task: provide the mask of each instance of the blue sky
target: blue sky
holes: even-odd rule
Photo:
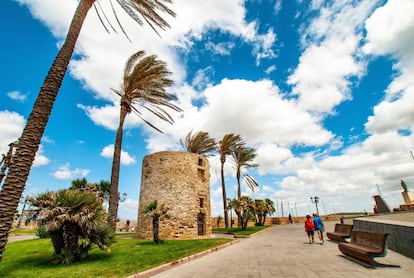
[[[141,161],[145,155],[162,150],[181,150],[179,142],[190,131],[204,130],[218,140],[226,133],[239,133],[258,154],[256,161],[260,166],[249,172],[261,185],[254,193],[244,186],[243,193],[254,198],[270,198],[279,206],[283,202],[285,216],[287,208],[300,215],[315,211],[310,196],[319,196],[321,213],[372,210],[373,204],[372,195],[378,194],[377,185],[391,209],[402,204],[400,180],[405,180],[410,190],[414,189],[414,162],[409,152],[414,148],[414,47],[414,2],[410,0],[381,0],[349,1],[256,0],[250,1],[228,0],[193,1],[175,0],[171,7],[177,14],[177,18],[165,17],[172,26],[158,37],[148,26],[139,27],[120,11],[120,19],[132,43],[123,36],[108,9],[108,1],[99,1],[117,32],[106,33],[92,9],[84,25],[72,60],[53,110],[23,196],[67,187],[73,179],[85,177],[91,182],[110,179],[112,151],[119,114],[119,99],[110,89],[119,87],[125,62],[131,54],[139,50],[156,55],[167,63],[176,84],[168,90],[178,96],[177,105],[183,109],[182,113],[170,112],[176,123],[171,126],[145,116],[163,130],[164,134],[157,133],[131,114],[126,121],[119,189],[128,194],[127,200],[120,204],[119,216],[123,219],[136,219],[141,175]],[[6,153],[8,144],[19,137],[42,83],[64,37],[77,4],[77,0],[5,0],[0,3],[2,32],[0,81],[0,153]],[[219,161],[217,157],[210,157],[212,215],[222,215],[221,186],[219,180]],[[226,181],[228,198],[236,195],[235,172],[230,161],[226,166]]]

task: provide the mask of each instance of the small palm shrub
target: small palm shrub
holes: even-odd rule
[[[74,189],[67,189],[56,192],[48,192],[41,194],[34,198],[29,197],[28,201],[32,206],[37,207],[38,219],[41,219],[46,226],[52,242],[57,263],[70,263],[80,261],[86,258],[93,245],[97,245],[102,251],[109,251],[109,246],[113,241],[113,233],[106,223],[106,214],[102,207],[101,203],[94,192],[81,191]]]

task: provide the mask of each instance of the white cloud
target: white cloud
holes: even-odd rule
[[[69,163],[62,165],[53,173],[53,175],[56,179],[67,180],[71,179],[72,180],[74,179],[86,177],[89,173],[90,171],[87,169],[78,169],[80,168],[70,169]]]
[[[344,41],[340,41],[335,39],[326,41],[319,46],[313,45],[305,50],[300,59],[300,63],[296,70],[289,78],[288,83],[295,86],[293,92],[299,96],[298,102],[300,106],[307,110],[320,112],[331,113],[333,108],[345,100],[351,98],[349,86],[350,84],[348,80],[350,76],[358,75],[361,70],[361,66],[355,60],[352,55],[357,45],[357,41],[355,37],[350,37]]]
[[[43,154],[44,149],[42,144],[38,146],[40,147],[39,148],[35,156],[35,159],[33,163],[33,167],[38,167],[46,165],[51,161]]]
[[[96,124],[104,127],[111,130],[115,130],[118,128],[119,122],[119,115],[120,111],[119,104],[118,106],[114,105],[106,105],[101,107],[89,106],[85,106],[81,104],[78,104],[77,107],[85,111],[88,117]]]
[[[413,29],[414,23],[414,2],[405,0],[390,0],[382,7],[378,8],[366,22],[367,36],[367,43],[364,47],[364,49],[367,53],[381,55],[398,52],[403,55],[403,52],[408,52],[412,55],[414,51],[411,44],[414,39]]]
[[[277,70],[277,67],[275,65],[271,65],[273,66],[268,67],[265,72],[268,74],[272,73],[273,71]]]
[[[272,49],[273,46],[276,40],[276,35],[273,30],[274,29],[269,29],[267,33],[263,35],[257,35],[255,41],[254,49],[253,52],[256,56],[256,65],[260,65],[261,60],[265,58],[274,58],[276,55]]]
[[[160,31],[161,39],[146,25],[140,27],[120,9],[117,3],[114,4],[119,16],[120,21],[133,43],[129,42],[118,29],[118,34],[107,34],[93,9],[89,13],[78,40],[76,49],[77,57],[70,62],[70,74],[84,83],[85,88],[89,89],[99,97],[114,102],[116,97],[109,88],[116,88],[121,83],[124,65],[130,55],[141,49],[151,49],[147,54],[155,54],[166,63],[173,74],[173,79],[180,83],[185,79],[185,70],[180,59],[170,46],[176,46],[185,49],[192,45],[192,40],[201,36],[211,30],[220,30],[241,38],[246,42],[252,45],[258,60],[275,55],[271,49],[276,36],[271,29],[265,34],[257,34],[256,22],[246,22],[244,3],[237,0],[190,1],[176,0],[171,6],[177,15],[175,19],[166,14],[165,18],[172,27],[166,32]],[[18,0],[22,3],[27,3],[35,16],[46,24],[59,39],[64,37],[78,1],[66,1],[64,5],[52,0],[43,1],[33,0]],[[235,46],[233,42],[215,45],[215,50],[224,55]],[[105,1],[100,4],[107,11],[111,11],[110,3]],[[110,21],[116,26],[115,19],[111,12],[107,14]],[[53,15],[50,14],[50,9],[54,11]]]
[[[362,1],[358,2],[334,1],[331,6],[321,8],[319,16],[312,20],[304,30],[302,37],[302,42],[304,50],[300,58],[299,65],[288,79],[288,83],[294,86],[293,93],[299,97],[298,102],[301,107],[308,110],[323,113],[333,113],[334,108],[345,100],[351,99],[350,80],[351,77],[361,77],[365,69],[365,63],[359,56],[359,42],[361,38],[363,23],[375,7],[377,1]],[[320,2],[314,2],[315,8],[319,8]]]
[[[219,55],[226,56],[231,54],[231,50],[235,47],[235,43],[233,42],[222,42],[215,44],[211,42],[207,42],[206,46],[206,50],[207,49],[213,52],[214,55]]]
[[[396,71],[395,78],[388,87],[386,91],[385,99],[374,108],[374,115],[370,116],[366,124],[366,128],[370,133],[379,132],[384,132],[396,129],[408,129],[414,132],[413,120],[414,118],[411,107],[414,99],[414,51],[412,47],[414,43],[414,2],[410,1],[390,0],[382,7],[377,9],[367,21],[366,25],[367,33],[367,42],[364,47],[365,52],[374,55],[389,55],[395,58],[394,69]]]
[[[125,165],[129,165],[137,163],[136,162],[135,158],[124,151],[121,151],[121,164]],[[114,146],[112,143],[111,145],[105,146],[102,150],[100,154],[102,156],[108,158],[113,158],[114,150]]]
[[[0,130],[0,154],[4,154],[8,152],[9,149],[8,145],[13,142],[17,140],[20,136],[24,126],[25,122],[24,117],[17,113],[12,111],[4,110],[0,112],[0,123],[1,121]]]
[[[119,210],[118,217],[123,220],[130,220],[130,221],[134,220],[134,222],[137,218],[137,215],[138,201],[128,198],[124,201],[119,203]]]
[[[12,99],[15,100],[19,101],[23,101],[26,100],[27,96],[18,91],[11,91],[7,93],[7,96]]]

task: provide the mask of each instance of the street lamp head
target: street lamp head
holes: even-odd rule
[[[319,197],[317,196],[313,196],[315,197],[310,197],[310,199],[313,203],[317,203],[319,201]]]

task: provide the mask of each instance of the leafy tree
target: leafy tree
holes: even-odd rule
[[[99,0],[78,0],[79,3],[71,22],[66,38],[53,63],[45,79],[23,131],[13,157],[13,162],[10,166],[0,194],[0,262],[1,262],[10,230],[13,221],[14,213],[17,208],[20,198],[24,190],[27,179],[47,123],[60,88],[73,52],[84,21],[89,11],[95,3],[99,4]],[[117,2],[128,15],[141,25],[145,22],[156,32],[156,28],[164,29],[170,26],[167,21],[162,18],[159,13],[166,13],[172,16],[176,16],[174,12],[168,8],[167,4],[171,4],[173,0],[117,0]],[[116,9],[111,9],[114,13]]]
[[[267,209],[266,207],[266,203],[261,199],[256,199],[255,202],[255,209],[256,221],[256,225],[262,226],[263,224],[264,226],[264,215]]]
[[[86,178],[84,177],[81,179],[76,179],[71,181],[71,184],[70,189],[78,190],[81,189],[86,189],[86,188],[88,185],[89,184]]]
[[[183,148],[186,152],[194,153],[204,155],[212,152],[216,150],[217,148],[217,144],[214,138],[209,137],[208,132],[200,131],[199,131],[193,135],[191,130],[187,135],[184,141],[180,139],[180,143]]]
[[[52,242],[56,256],[59,262],[64,263],[76,262],[84,259],[91,248],[95,244],[101,249],[105,251],[109,250],[109,246],[113,240],[113,235],[106,223],[106,215],[99,200],[96,198],[95,194],[83,191],[70,189],[67,189],[56,192],[47,192],[34,197],[28,197],[27,199],[30,204],[38,208],[37,216],[46,226]]]
[[[69,189],[83,191],[95,194],[101,204],[108,201],[110,193],[110,184],[108,181],[102,180],[98,183],[89,183],[86,178],[81,178],[83,179],[76,179],[71,182],[71,187],[70,185]]]
[[[274,202],[268,198],[264,200],[260,199],[256,199],[255,202],[256,225],[260,225],[261,226],[265,224],[266,219],[267,215],[272,215],[276,210],[274,206]]]
[[[241,196],[240,198],[231,200],[230,202],[232,207],[233,207],[241,223],[241,228],[242,230],[246,230],[248,223],[249,220],[254,220],[255,218],[255,203],[250,197],[246,196]]]
[[[157,244],[161,242],[159,238],[159,222],[162,217],[167,215],[169,208],[166,207],[165,204],[158,206],[157,200],[154,200],[154,201],[145,206],[143,211],[142,212],[143,215],[148,215],[153,218],[152,219],[153,231],[153,242]]]
[[[224,216],[225,228],[228,228],[228,212],[226,192],[224,174],[224,165],[226,161],[226,156],[231,154],[232,149],[245,144],[240,135],[236,135],[232,133],[231,134],[227,134],[223,136],[223,139],[219,141],[218,147],[218,151],[220,155],[221,169],[221,178],[222,188],[223,204]]]
[[[263,223],[265,223],[267,215],[273,215],[271,214],[275,213],[276,209],[275,210],[274,202],[271,200],[267,198],[265,199],[266,209],[266,210],[264,214],[263,215]]]
[[[243,173],[243,168],[251,168],[259,166],[250,162],[254,160],[257,155],[256,153],[256,149],[252,148],[248,148],[243,145],[239,145],[234,148],[231,153],[233,157],[234,161],[236,165],[236,176],[238,184],[238,198],[242,197],[241,196],[241,180],[243,177],[243,180],[252,191],[259,186],[255,179],[246,173]]]
[[[115,230],[116,224],[118,203],[119,197],[118,190],[120,166],[123,131],[123,127],[126,116],[133,111],[137,115],[146,123],[155,129],[161,131],[143,118],[141,110],[146,110],[163,120],[172,124],[174,119],[161,107],[166,107],[178,111],[182,110],[178,107],[170,102],[175,99],[175,96],[166,92],[166,87],[171,86],[174,82],[166,77],[170,74],[164,61],[158,60],[155,55],[145,56],[145,51],[138,51],[129,58],[125,67],[122,86],[117,90],[113,89],[114,92],[121,97],[120,110],[120,120],[116,135],[112,168],[108,220],[109,226]]]

